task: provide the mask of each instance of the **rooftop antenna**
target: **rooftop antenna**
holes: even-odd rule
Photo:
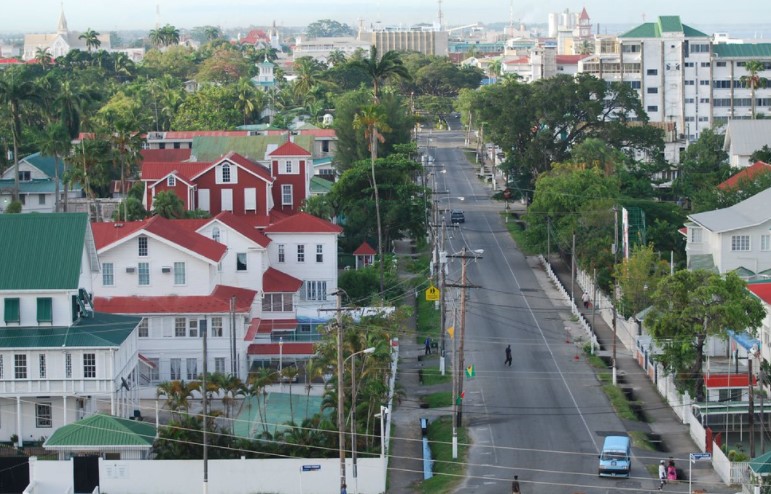
[[[510,5],[510,35],[513,35],[514,31],[514,15],[513,4],[513,0],[511,0]]]

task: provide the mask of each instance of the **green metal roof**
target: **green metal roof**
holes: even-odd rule
[[[253,161],[262,161],[266,159],[265,155],[269,144],[281,145],[287,141],[286,135],[275,135],[271,136],[204,137],[197,137],[193,139],[191,155],[199,162],[215,162],[231,151],[235,152]],[[313,147],[314,136],[302,135],[293,136],[294,142],[305,149],[311,151]]]
[[[63,176],[65,166],[64,161],[60,159],[57,161],[54,157],[41,155],[41,153],[35,153],[24,158],[23,160],[26,161],[40,170],[49,177],[53,178],[55,175],[55,169],[58,164],[59,170],[59,177]]]
[[[767,58],[771,57],[771,43],[748,43],[744,44],[717,44],[713,45],[713,52],[717,58],[747,58],[751,59],[758,58]]]
[[[92,317],[79,319],[71,327],[10,327],[0,328],[0,348],[9,349],[22,348],[99,347],[103,348],[120,346],[130,335],[142,319],[140,317],[119,315],[103,313],[93,313]]]
[[[768,452],[750,461],[749,464],[750,469],[756,474],[765,475],[771,474],[771,452]]]
[[[55,181],[50,179],[36,179],[29,181],[21,181],[19,184],[19,190],[21,194],[46,193],[55,194]],[[0,190],[7,190],[9,191],[13,189],[15,185],[14,180],[2,179],[0,182]],[[63,183],[60,180],[60,190],[63,191],[64,189]]]
[[[63,289],[77,289],[88,227],[88,215],[84,213],[49,213],[47,214],[4,214],[0,216],[0,290]]]
[[[682,23],[679,16],[660,16],[656,22],[651,22],[642,24],[619,36],[619,38],[661,38],[663,33],[682,33],[686,38],[697,37],[709,38],[707,34],[702,32]]]
[[[713,272],[717,272],[716,266],[715,266],[713,258],[711,254],[703,254],[699,255],[693,255],[688,258],[688,269],[693,270],[705,270]]]
[[[148,448],[152,447],[156,434],[156,428],[148,423],[116,417],[100,413],[98,413],[79,421],[58,428],[45,443],[43,447],[53,449],[62,448],[91,447],[135,447]]]
[[[325,179],[317,176],[313,176],[310,181],[310,189],[311,193],[316,194],[323,194],[328,193],[331,189],[334,184],[330,181]]]

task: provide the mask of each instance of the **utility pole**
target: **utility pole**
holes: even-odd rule
[[[203,419],[202,423],[203,449],[203,494],[208,494],[208,449],[207,420],[208,416],[207,375],[208,370],[207,365],[208,352],[207,345],[207,335],[208,329],[207,320],[202,320],[200,329],[203,339],[203,364],[202,368],[203,372],[202,379],[202,413]]]
[[[748,355],[748,391],[749,395],[748,414],[750,458],[755,458],[755,441],[754,418],[754,408],[753,385],[753,361],[754,355]]]
[[[614,278],[612,302],[612,327],[613,331],[612,352],[612,384],[617,386],[617,367],[616,363],[617,353],[617,346],[616,342],[617,336],[617,315],[616,306],[617,302],[616,298],[618,293],[617,280]],[[618,208],[614,204],[613,208],[614,216],[614,247],[613,251],[614,255],[614,270],[617,263],[618,253],[619,248],[618,241]]]
[[[231,325],[230,332],[231,340],[230,344],[231,348],[231,375],[237,377],[238,373],[237,359],[236,344],[236,324],[235,319],[236,311],[236,297],[232,296],[230,300],[230,321]]]
[[[443,376],[446,374],[446,322],[445,312],[446,308],[445,301],[446,282],[445,269],[446,255],[444,251],[444,243],[446,231],[446,221],[442,220],[442,226],[441,241],[442,245],[439,254],[439,271],[440,293],[440,320],[441,338],[440,343],[441,347],[440,352],[440,369]]]
[[[452,388],[452,412],[453,416],[452,429],[452,458],[457,460],[458,454],[457,425],[454,418],[457,416],[457,399],[458,395],[457,391],[458,383],[458,376],[456,363],[457,361],[457,341],[456,334],[454,331],[453,336],[453,355]],[[455,328],[457,321],[457,306],[453,310],[453,328]]]
[[[343,332],[342,309],[342,293],[339,289],[336,293],[336,311],[337,331],[337,363],[338,397],[337,416],[339,436],[340,479],[340,490],[341,494],[345,491],[346,479],[345,450],[344,413],[343,378],[344,375],[343,368],[344,361],[343,356]]]

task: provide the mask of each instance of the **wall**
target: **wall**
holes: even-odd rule
[[[339,459],[281,459],[243,460],[209,460],[208,465],[208,493],[213,494],[252,494],[258,492],[281,494],[326,494],[339,491]],[[134,494],[140,492],[146,494],[186,494],[199,491],[202,487],[203,462],[199,460],[145,460],[107,461],[99,459],[100,491],[112,494]],[[72,462],[44,461],[30,462],[30,482],[37,482],[35,494],[60,494],[72,485]],[[358,468],[358,492],[362,494],[377,494],[385,492],[385,466],[381,458],[365,459],[359,458],[357,462]],[[349,492],[354,492],[351,459],[346,462],[347,483]],[[303,465],[319,465],[319,470],[302,472]]]

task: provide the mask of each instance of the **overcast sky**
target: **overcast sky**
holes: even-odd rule
[[[137,0],[63,0],[64,9],[70,30],[82,31],[89,28],[101,31],[155,28],[157,17],[161,24],[170,23],[181,29],[204,25],[216,25],[227,28],[252,25],[265,26],[275,21],[280,26],[302,26],[314,21],[327,18],[354,26],[360,18],[369,23],[378,20],[388,24],[411,24],[419,22],[433,22],[437,19],[438,0]],[[594,24],[637,24],[661,15],[680,15],[683,22],[696,28],[728,24],[771,24],[771,10],[767,0],[743,0],[731,2],[712,0],[585,0],[578,2],[558,0],[442,0],[445,24],[458,26],[479,21],[485,23],[507,21],[512,17],[517,21],[545,24],[549,12],[565,10],[578,11],[585,6]],[[0,32],[53,32],[57,24],[61,0],[0,0]]]

